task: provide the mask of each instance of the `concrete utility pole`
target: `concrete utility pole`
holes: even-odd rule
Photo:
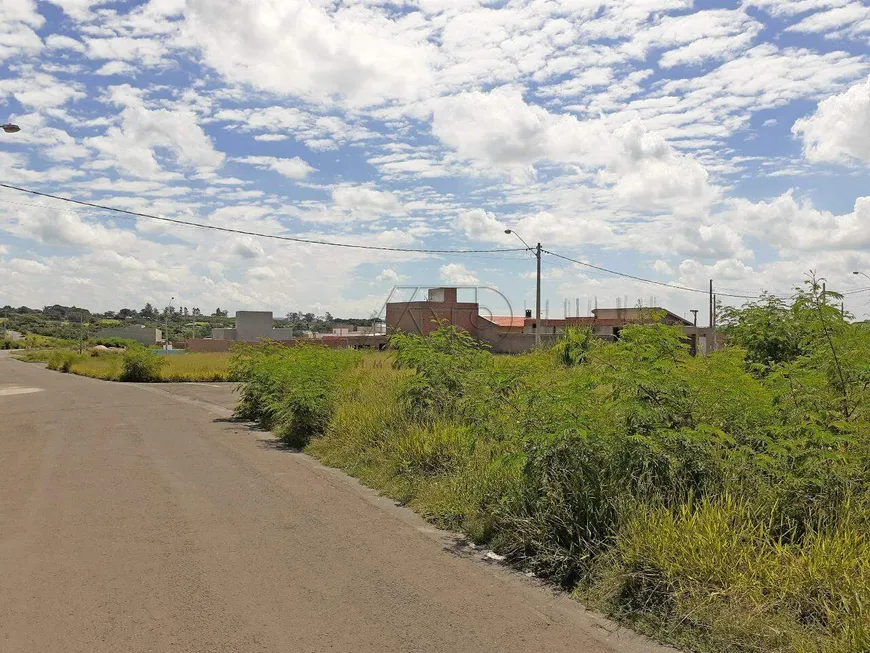
[[[169,304],[166,310],[165,328],[164,339],[164,350],[167,354],[169,350],[169,322],[172,305],[172,301],[174,300],[174,295],[170,300]]]
[[[535,342],[536,349],[540,346],[541,322],[541,244],[537,242],[536,251],[537,264],[536,297],[536,319]]]
[[[712,329],[713,323],[714,300],[713,297],[713,281],[711,278],[709,281],[709,319],[708,324]]]
[[[537,243],[536,247],[532,248],[521,236],[511,229],[505,229],[504,234],[514,234],[521,240],[528,250],[533,252],[537,258],[536,293],[536,312],[535,335],[535,346],[537,349],[540,345],[541,321],[541,262],[542,248],[541,243]]]

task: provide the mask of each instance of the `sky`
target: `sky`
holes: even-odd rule
[[[870,272],[870,4],[865,0],[499,0],[152,0],[145,2],[86,0],[0,0],[0,119],[20,125],[20,133],[0,133],[0,182],[122,209],[251,232],[408,249],[521,251],[441,254],[336,248],[168,224],[0,189],[0,305],[78,305],[101,311],[169,303],[202,309],[330,312],[342,316],[369,316],[409,288],[443,285],[476,286],[493,314],[515,314],[534,306],[535,258],[507,228],[551,253],[668,285],[639,282],[543,254],[543,295],[552,318],[596,306],[658,304],[684,316],[694,307],[706,318],[708,300],[703,291],[711,278],[722,302],[738,304],[763,290],[787,296],[813,269],[833,290],[858,291],[870,282],[852,270]],[[870,292],[847,294],[845,308],[861,319],[870,315]]]

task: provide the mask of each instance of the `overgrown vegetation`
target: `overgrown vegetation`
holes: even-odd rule
[[[393,338],[393,355],[341,352],[318,347],[259,346],[239,352],[232,371],[244,381],[238,415],[256,420],[298,447],[310,440],[307,450],[326,463],[342,467],[445,527],[456,529],[508,556],[513,563],[574,591],[589,602],[645,630],[698,651],[862,652],[870,650],[870,431],[867,412],[870,377],[870,329],[847,321],[813,280],[788,304],[768,297],[726,315],[732,345],[706,358],[690,357],[679,330],[658,323],[625,327],[618,342],[605,344],[583,331],[571,332],[555,349],[511,357],[493,357],[462,332],[445,325],[427,338],[406,335]]]
[[[266,428],[274,428],[279,438],[289,446],[302,447],[313,437],[323,433],[331,416],[337,391],[337,381],[341,373],[359,361],[359,354],[351,350],[336,350],[316,345],[302,344],[292,347],[272,343],[258,346],[241,345],[236,351],[230,369],[231,376],[241,381],[241,399],[237,411],[237,416],[254,421]]]
[[[141,344],[122,352],[86,350],[81,354],[75,349],[27,351],[16,355],[24,360],[46,362],[49,368],[84,376],[114,381],[127,380],[143,380],[143,371],[149,382],[217,382],[229,380],[229,370],[231,355],[227,353],[183,353],[168,355],[146,352],[143,357]],[[126,367],[128,376],[123,376]]]
[[[154,382],[160,380],[160,370],[166,363],[166,359],[144,347],[132,347],[122,354],[122,362],[120,380],[131,382]]]

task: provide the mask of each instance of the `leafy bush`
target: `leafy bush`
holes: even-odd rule
[[[155,382],[161,380],[160,373],[162,368],[166,363],[165,359],[146,348],[140,346],[128,349],[123,355],[120,380],[128,382]]]
[[[397,369],[408,369],[415,373],[406,377],[401,400],[420,417],[426,414],[438,414],[450,408],[464,395],[468,373],[487,364],[491,358],[467,332],[445,322],[441,327],[427,337],[410,334],[395,334],[390,339],[390,346],[396,350],[394,362]]]
[[[48,336],[40,335],[32,333],[28,333],[24,339],[24,344],[27,349],[49,349],[70,347],[76,344],[76,341],[69,339],[64,339]]]
[[[569,366],[577,365],[585,362],[590,352],[603,341],[595,336],[591,328],[585,327],[568,327],[562,339],[553,347],[557,361],[564,365]]]
[[[26,345],[21,341],[15,341],[7,339],[3,339],[0,343],[0,349],[5,350],[12,350],[23,349]]]
[[[72,351],[66,350],[57,350],[52,352],[47,359],[47,365],[48,369],[60,371],[64,373],[69,373],[74,364],[84,359],[82,355]]]
[[[333,411],[339,374],[359,362],[361,354],[352,350],[337,350],[317,345],[302,344],[290,347],[272,343],[261,345],[239,346],[230,367],[230,377],[240,382],[241,401],[236,411],[238,417],[255,421],[265,428],[275,428],[277,436],[289,446],[300,447],[324,432]]]

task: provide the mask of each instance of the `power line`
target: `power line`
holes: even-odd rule
[[[693,288],[644,278],[613,270],[575,259],[546,250],[542,249],[543,252],[564,260],[610,274],[642,282],[661,286],[674,289],[703,294],[708,294],[710,290]],[[723,292],[717,291],[714,293],[719,297],[727,297],[749,299],[755,299],[759,297],[760,293],[756,295],[749,295]],[[846,296],[870,291],[870,287],[866,287],[838,293],[841,295]],[[771,296],[783,299],[790,299],[790,296],[776,295]],[[559,267],[568,267],[563,265]]]
[[[92,208],[113,212],[122,215],[223,232],[286,241],[325,246],[381,251],[440,254],[490,254],[520,252],[528,251],[528,248],[472,249],[446,250],[363,245],[256,232],[194,222],[128,210],[24,188],[0,182],[0,187],[32,195]],[[677,290],[702,294],[708,294],[709,290],[689,287],[645,278],[609,269],[559,254],[542,248],[543,253],[601,272],[620,277]],[[759,295],[716,292],[716,296],[746,299],[756,299]],[[42,205],[20,203],[0,198],[2,202],[42,208],[52,208]],[[870,287],[839,293],[845,295],[861,293],[870,290]],[[785,299],[789,297],[777,296]]]
[[[0,203],[10,204],[11,205],[29,207],[40,209],[50,209],[54,211],[80,216],[86,215],[85,211],[80,211],[69,208],[63,208],[42,204],[15,201],[0,197]],[[497,254],[475,254],[475,259],[486,260],[502,260],[527,261],[529,258],[516,256],[505,256]],[[463,250],[448,250],[440,253],[445,256],[467,253]],[[509,250],[492,250],[492,252],[507,251]],[[485,251],[490,252],[490,250]]]
[[[24,193],[129,216],[193,227],[236,234],[316,245],[380,251],[441,254],[476,254],[525,251],[525,248],[496,249],[474,250],[470,249],[458,250],[445,250],[381,246],[344,243],[323,240],[263,233],[205,224],[196,222],[153,215],[60,196],[15,186],[10,184],[0,183],[0,187]]]
[[[641,282],[665,287],[678,290],[703,294],[708,294],[709,290],[695,288],[653,280],[613,270],[575,259],[550,251],[541,249],[543,252],[555,257],[583,266],[604,272],[617,276],[630,279]],[[717,292],[716,296],[749,299],[755,299],[759,295],[747,295]]]

